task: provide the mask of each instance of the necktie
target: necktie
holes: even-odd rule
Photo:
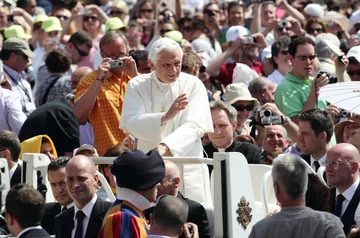
[[[65,205],[61,210],[61,212],[63,212],[67,210],[67,207]]]
[[[77,225],[74,238],[83,238],[83,220],[85,216],[85,214],[80,210],[76,213]]]
[[[335,211],[334,214],[340,218],[341,218],[342,206],[342,204],[345,199],[345,198],[342,194],[338,194],[340,195],[337,195],[335,207]]]
[[[318,161],[314,161],[314,163],[313,163],[315,167],[315,172],[317,172],[320,166],[319,162]]]

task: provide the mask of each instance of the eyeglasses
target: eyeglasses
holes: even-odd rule
[[[322,33],[323,32],[323,28],[311,28],[310,31],[310,33],[314,33],[315,31],[319,33]]]
[[[237,111],[244,111],[246,109],[248,111],[252,111],[254,109],[254,105],[250,104],[249,104],[245,106],[243,105],[232,105],[236,110]]]
[[[161,36],[162,35],[173,30],[168,29],[161,29],[160,32]]]
[[[308,59],[311,61],[313,60],[318,56],[314,55],[309,56],[301,55],[296,57],[301,61],[304,61]]]
[[[191,31],[194,29],[190,26],[185,26],[187,27],[182,27],[182,30],[185,31]]]
[[[112,10],[112,12],[111,10],[109,14],[112,15],[121,15],[126,14],[122,11],[116,10]]]
[[[339,167],[341,165],[349,163],[353,163],[352,162],[348,161],[341,161],[343,162],[339,161],[341,162],[337,161],[325,161],[323,164],[323,166],[335,167]]]
[[[56,15],[57,18],[61,20],[63,17],[64,20],[68,20],[70,18],[68,16],[64,15]]]
[[[360,70],[348,70],[347,72],[349,76],[354,76],[356,74],[358,76],[360,76]]]
[[[83,16],[83,19],[85,22],[90,20],[91,19],[93,21],[97,20],[99,18],[96,16]]]
[[[211,16],[216,15],[214,14],[218,14],[221,12],[219,10],[213,9],[207,9],[203,12]]]
[[[279,52],[283,55],[288,55],[289,53],[289,51],[287,50],[283,50]]]
[[[85,52],[80,49],[77,45],[73,43],[74,48],[78,51],[79,55],[84,57],[89,55],[89,52]]]
[[[143,13],[152,13],[153,11],[153,9],[140,9],[140,12]]]

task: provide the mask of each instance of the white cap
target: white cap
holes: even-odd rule
[[[320,5],[315,3],[311,3],[305,6],[307,7],[304,8],[304,12],[309,16],[317,18],[321,18],[324,17],[324,8]]]
[[[359,46],[355,46],[350,49],[347,54],[347,58],[354,57],[359,63],[360,61],[360,44]]]
[[[350,25],[349,29],[351,29],[356,25],[354,24],[360,23],[360,10],[356,10],[358,11],[353,12],[351,16],[350,17]]]
[[[87,144],[84,144],[82,145],[78,148],[74,149],[73,153],[74,155],[74,156],[78,154],[80,153],[78,152],[85,151],[90,151],[92,152],[94,156],[98,157],[99,156],[96,149],[91,145]]]
[[[244,36],[249,34],[249,32],[245,27],[241,26],[233,26],[229,28],[226,33],[226,42],[230,42],[234,41],[239,37]]]
[[[265,58],[271,58],[272,56],[271,50],[271,46],[267,46],[269,47],[264,48],[261,53],[261,61],[264,61]]]

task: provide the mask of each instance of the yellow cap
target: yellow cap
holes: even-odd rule
[[[26,33],[25,32],[23,27],[19,25],[12,25],[8,27],[4,30],[4,36],[6,39],[11,38],[18,38],[26,40],[30,39],[32,36]]]
[[[105,30],[106,32],[110,30],[118,30],[122,28],[127,28],[127,27],[120,18],[116,17],[111,17],[113,18],[110,18],[106,21],[105,26]]]
[[[56,17],[49,17],[44,21],[43,21],[42,25],[42,29],[46,32],[58,31],[62,31],[63,29],[61,25],[61,24],[60,20]]]
[[[164,37],[169,38],[179,43],[182,42],[183,38],[183,37],[182,33],[176,30],[171,30],[173,31],[166,32],[164,35]]]
[[[34,24],[38,23],[39,22],[43,22],[48,19],[48,16],[43,14],[40,14],[36,16],[34,20]]]

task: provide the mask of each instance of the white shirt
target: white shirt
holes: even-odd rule
[[[65,207],[68,209],[74,206],[74,202],[71,203]],[[62,210],[65,206],[62,206],[61,204],[61,212]]]
[[[9,170],[9,177],[11,181],[13,175],[15,171],[18,166],[18,165],[16,162],[15,165],[10,169]]]
[[[131,203],[140,210],[143,211],[151,207],[152,207],[152,205],[145,197],[133,190],[128,188],[116,187],[116,195],[117,199],[127,201]]]
[[[267,78],[276,86],[277,86],[282,82],[285,77],[285,76],[282,75],[279,70],[275,69]]]
[[[23,124],[27,117],[26,116],[22,109],[21,103],[19,95],[14,92],[0,87],[0,129],[3,130],[13,131],[17,136]]]
[[[19,237],[26,232],[30,230],[37,229],[42,229],[42,227],[40,226],[34,226],[26,228],[20,232],[17,236],[18,237]]]
[[[77,222],[76,215],[79,210],[82,210],[85,215],[84,219],[83,220],[83,237],[85,237],[89,221],[91,214],[92,211],[97,199],[97,195],[95,193],[95,195],[90,202],[81,209],[79,209],[75,204],[74,207],[74,219],[73,217],[74,223],[74,227],[72,230],[71,237],[74,238],[77,225]]]
[[[314,170],[315,171],[316,171],[316,167],[314,163],[316,161],[318,161],[320,166],[324,166],[323,165],[326,159],[327,153],[325,155],[318,160],[315,160],[311,154],[311,156],[310,163],[311,161],[311,166]]]
[[[345,199],[342,204],[342,207],[341,216],[343,215],[346,209],[355,193],[360,181],[359,182],[359,177],[356,182],[350,186],[347,190],[345,190],[342,194],[345,198]],[[358,212],[359,208],[359,204],[356,210],[355,215],[355,217]],[[336,188],[336,196],[340,194],[338,190]]]

